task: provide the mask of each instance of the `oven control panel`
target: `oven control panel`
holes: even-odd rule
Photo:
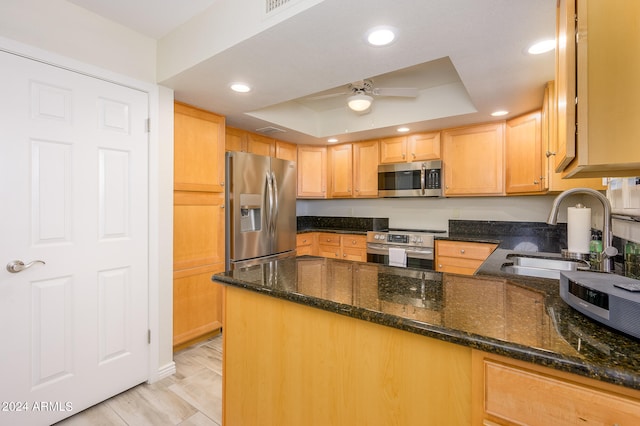
[[[367,234],[367,242],[372,243],[411,247],[409,246],[426,247],[434,247],[434,237],[435,233],[421,232],[391,231],[369,231]],[[443,235],[444,231],[436,233]]]

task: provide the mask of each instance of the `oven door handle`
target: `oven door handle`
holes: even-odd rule
[[[389,247],[400,248],[406,249],[407,256],[411,257],[412,254],[424,256],[433,255],[433,248],[408,248],[400,246],[396,246],[384,244],[376,244],[368,243],[367,246],[367,253],[372,254],[389,255]]]

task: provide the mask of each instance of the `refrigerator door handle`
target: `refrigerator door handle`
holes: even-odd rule
[[[271,215],[272,228],[274,235],[277,229],[277,222],[279,206],[278,201],[279,197],[278,192],[278,184],[275,173],[271,171],[272,187],[273,192],[272,209],[272,217]]]
[[[273,206],[274,202],[273,197],[273,183],[272,178],[270,172],[267,172],[266,177],[266,182],[267,192],[266,196],[267,200],[266,211],[266,216],[265,220],[266,222],[267,232],[269,235],[273,235]]]

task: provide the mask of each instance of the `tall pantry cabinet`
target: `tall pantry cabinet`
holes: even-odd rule
[[[211,274],[224,270],[224,187],[225,117],[176,102],[174,106],[174,244],[173,345],[175,350],[219,331],[222,326],[222,296],[220,286],[212,285]]]

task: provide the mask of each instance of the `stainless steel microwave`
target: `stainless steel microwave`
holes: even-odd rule
[[[378,197],[442,197],[442,171],[441,169],[442,163],[439,159],[435,161],[417,162],[379,165],[378,170]]]

